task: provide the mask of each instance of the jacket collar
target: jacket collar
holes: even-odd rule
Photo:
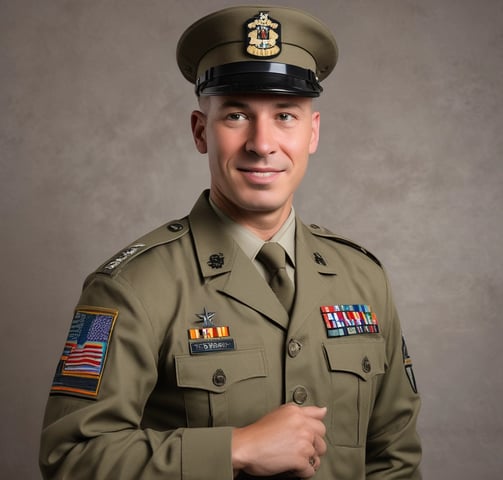
[[[255,267],[229,235],[222,235],[222,223],[211,207],[208,198],[209,191],[204,191],[189,214],[189,221],[194,240],[198,264],[203,277],[219,291],[260,312],[286,330],[290,324],[302,322],[318,303],[322,295],[333,285],[332,281],[335,274],[336,262],[329,249],[322,250],[324,243],[314,236],[297,216],[296,221],[296,297],[291,320],[274,294],[264,281]]]
[[[209,190],[205,190],[200,196],[189,215],[189,221],[195,244],[197,257],[201,272],[204,277],[211,277],[230,272],[236,255],[239,248],[232,238],[228,235],[222,235],[223,224],[211,207],[209,203]]]

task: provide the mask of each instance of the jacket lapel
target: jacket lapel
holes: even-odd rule
[[[314,310],[319,310],[322,297],[326,296],[327,292],[334,289],[337,277],[336,268],[336,262],[331,258],[330,251],[324,251],[322,243],[314,237],[303,223],[297,217],[296,240],[296,297],[292,314],[290,329],[292,334],[302,326]]]
[[[193,235],[198,263],[203,277],[218,291],[261,313],[284,329],[288,327],[289,320],[288,315],[272,291],[249,259],[229,235],[222,235],[223,227],[222,223],[209,204],[207,197],[207,192],[204,192],[196,203],[189,216],[190,227]]]

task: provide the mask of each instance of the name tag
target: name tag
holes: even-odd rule
[[[199,354],[215,352],[230,351],[235,349],[234,339],[230,338],[220,339],[197,341],[193,342],[189,342],[189,348],[191,354]]]

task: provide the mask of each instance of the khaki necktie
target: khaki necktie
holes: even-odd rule
[[[282,246],[275,242],[266,242],[257,255],[257,259],[263,264],[270,274],[269,285],[285,308],[287,312],[290,312],[294,297],[294,286],[288,275],[286,268],[286,253]]]

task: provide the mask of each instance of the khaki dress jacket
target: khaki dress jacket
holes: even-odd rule
[[[363,249],[316,226],[307,227],[296,218],[296,298],[291,316],[287,314],[264,279],[231,237],[223,236],[220,221],[209,205],[205,191],[187,217],[162,226],[125,249],[86,279],[78,308],[117,313],[95,397],[52,390],[48,401],[41,440],[40,465],[45,479],[231,480],[234,476],[231,461],[231,427],[249,424],[286,402],[329,407],[325,418],[327,450],[315,480],[419,480],[420,443],[415,429],[420,399],[403,362],[409,362],[386,275],[377,261]],[[369,305],[378,321],[379,332],[330,337],[320,307],[339,305]],[[189,330],[201,328],[203,315],[210,315],[213,326],[228,327],[228,335],[211,342],[189,340]]]

